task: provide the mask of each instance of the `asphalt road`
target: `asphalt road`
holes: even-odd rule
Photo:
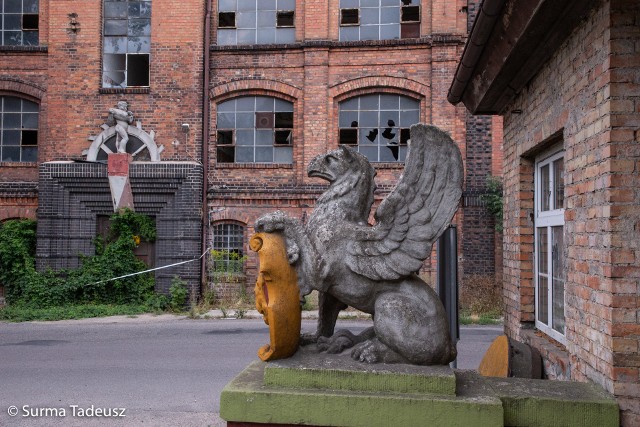
[[[252,361],[257,360],[256,352],[259,347],[269,342],[268,327],[260,320],[201,320],[179,319],[172,316],[142,316],[138,318],[123,317],[54,322],[37,322],[14,324],[0,323],[0,426],[84,426],[103,425],[126,426],[132,425],[221,426],[225,423],[219,417],[219,394],[224,385]],[[501,326],[461,327],[461,339],[458,345],[458,369],[476,369],[490,342],[503,331]],[[89,413],[92,408],[125,408],[125,417],[80,417],[81,412]],[[341,321],[340,325],[356,332],[368,326],[367,321]],[[303,321],[303,330],[313,331],[316,321]],[[8,413],[11,406],[17,406],[18,416],[10,417]]]

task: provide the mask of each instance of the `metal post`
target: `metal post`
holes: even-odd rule
[[[439,238],[437,242],[437,290],[446,312],[449,323],[449,327],[452,341],[456,344],[459,339],[458,304],[457,253],[457,229],[455,225],[450,225]],[[455,359],[451,364],[452,368],[457,368],[457,361]]]

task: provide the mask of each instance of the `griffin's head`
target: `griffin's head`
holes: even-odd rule
[[[326,154],[315,157],[308,166],[308,177],[318,177],[330,182],[330,187],[318,200],[319,204],[335,200],[340,200],[352,206],[349,216],[365,222],[373,201],[373,195],[375,188],[374,178],[376,174],[374,169],[365,156],[342,145],[341,147]]]
[[[307,171],[309,177],[318,177],[328,181],[332,184],[355,173],[359,175],[363,173],[374,176],[375,172],[367,160],[366,157],[344,146],[340,146],[340,148],[314,158],[309,165]]]

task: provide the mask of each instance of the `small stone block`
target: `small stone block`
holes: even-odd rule
[[[254,362],[225,387],[221,395],[221,417],[230,423],[260,423],[270,425],[302,425],[354,427],[359,426],[376,427],[424,425],[443,426],[501,426],[503,419],[502,404],[490,388],[464,387],[464,395],[457,396],[426,393],[401,393],[382,391],[360,391],[273,387],[264,383],[265,366],[283,362]]]
[[[505,416],[504,421],[505,425],[546,427],[557,426],[603,427],[619,425],[619,410],[618,405],[614,398],[598,386],[586,383],[512,378],[486,378],[487,383],[492,387],[503,402]]]
[[[293,357],[269,363],[265,368],[264,381],[265,385],[273,387],[331,390],[346,390],[370,392],[419,393],[431,393],[445,395],[455,395],[456,389],[456,379],[453,370],[447,366],[420,366],[401,364],[366,364],[355,361],[347,354],[338,356],[307,352],[302,348]]]
[[[108,176],[129,176],[129,165],[132,161],[132,156],[128,153],[112,153],[108,155]]]

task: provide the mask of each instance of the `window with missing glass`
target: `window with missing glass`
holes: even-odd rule
[[[242,225],[233,223],[216,223],[211,226],[212,237],[211,240],[211,247],[214,252],[211,254],[210,265],[214,272],[239,273],[243,273],[243,261],[244,251],[243,247],[244,237],[244,228]]]
[[[341,41],[372,40],[383,40],[420,37],[420,0],[340,0],[340,27],[339,36]]]
[[[406,96],[391,94],[370,94],[349,99],[339,103],[339,143],[352,147],[364,155],[372,162],[403,162],[406,156],[410,125],[420,122],[420,105],[419,101]]]
[[[0,44],[7,46],[31,46],[39,44],[39,0],[3,0],[0,4]]]
[[[291,164],[293,156],[293,103],[273,97],[257,96],[246,96],[223,102],[217,105],[217,163],[278,163]]]
[[[1,117],[0,128],[0,161],[5,162],[37,162],[38,135],[39,106],[34,102],[28,100],[10,96],[0,96],[0,113]]]
[[[104,19],[103,38],[103,73],[102,84],[104,88],[148,87],[150,80],[149,72],[150,66],[151,12],[152,0],[137,1],[105,0],[103,15]]]
[[[564,168],[563,153],[556,150],[555,154],[542,156],[536,161],[535,170],[535,292],[536,327],[561,342],[564,342],[565,328],[565,292],[566,269],[564,245]]]
[[[295,0],[219,0],[218,5],[218,18],[217,45],[279,44],[295,42]]]

